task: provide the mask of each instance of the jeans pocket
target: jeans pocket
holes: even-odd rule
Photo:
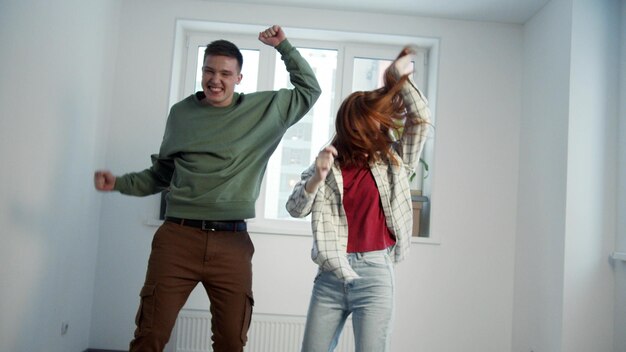
[[[135,322],[137,327],[136,332],[137,336],[144,335],[149,332],[152,327],[154,318],[154,313],[155,297],[156,285],[144,285],[140,292],[140,304],[135,318]]]
[[[385,267],[389,266],[390,260],[388,255],[386,254],[380,254],[382,255],[368,256],[363,257],[363,262],[370,266],[381,267]]]

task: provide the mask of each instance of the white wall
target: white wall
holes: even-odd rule
[[[563,351],[571,352],[602,351],[613,351],[615,289],[614,272],[608,260],[615,246],[617,211],[617,151],[619,95],[619,40],[619,0],[592,1],[588,0],[573,0],[571,66],[568,136],[567,181],[564,274],[563,330]]]
[[[567,142],[567,123],[569,95],[569,66],[571,14],[571,3],[567,0],[553,0],[529,21],[524,25],[524,57],[523,100],[520,142],[516,251],[513,352],[541,351],[560,351],[564,243]]]
[[[525,94],[520,141],[520,178],[517,225],[513,351],[613,351],[614,329],[614,275],[608,258],[613,249],[617,222],[617,164],[618,66],[619,1],[601,1],[553,0],[524,26],[524,89]]]
[[[618,216],[617,223],[617,236],[615,246],[615,251],[626,253],[626,217],[622,215],[626,213],[626,2],[622,1],[621,12],[620,47],[621,49],[620,64],[620,99],[621,103],[620,107],[618,127],[619,132],[618,145],[619,152],[618,159],[618,195],[617,212]],[[615,351],[626,351],[626,261],[615,263],[616,279],[616,284],[615,295],[616,299],[615,316]]]
[[[92,172],[104,160],[103,139],[108,123],[111,86],[110,76],[115,65],[114,56],[119,2],[104,0],[86,2],[78,0],[57,2],[30,0],[0,2],[0,160],[2,166],[0,194],[0,350],[14,352],[53,352],[82,351],[88,347],[99,229],[100,199],[92,189]],[[61,337],[61,325],[64,320],[69,323],[68,333]]]
[[[522,26],[512,25],[442,20],[438,19],[311,10],[303,17],[301,9],[194,1],[136,1],[123,2],[113,101],[106,166],[117,173],[139,170],[149,166],[149,155],[158,150],[167,112],[175,18],[269,25],[276,23],[288,27],[314,28],[434,37],[441,38],[439,70],[435,161],[433,167],[433,209],[431,230],[441,237],[441,245],[414,245],[411,257],[397,268],[398,305],[393,351],[508,351],[511,346],[513,294],[513,275],[518,173],[518,140],[521,111]],[[125,349],[131,337],[139,290],[143,282],[151,238],[156,228],[142,224],[156,216],[158,205],[157,197],[131,198],[109,193],[104,197],[90,346],[94,348]],[[315,268],[309,257],[310,237],[253,234],[256,252],[254,261],[256,312],[305,315]],[[202,294],[195,293],[187,307],[206,308],[208,304]]]

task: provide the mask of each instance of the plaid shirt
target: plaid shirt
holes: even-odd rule
[[[402,261],[410,248],[410,239],[412,235],[412,204],[408,177],[414,173],[428,133],[427,129],[430,124],[430,113],[426,99],[412,81],[406,81],[401,92],[408,114],[401,139],[394,143],[393,150],[395,158],[402,161],[400,165],[395,165],[382,161],[369,165],[379,191],[383,210],[388,228],[396,238],[396,243],[392,249],[392,257],[395,263]],[[312,229],[314,240],[311,256],[314,262],[318,264],[323,271],[331,271],[341,279],[350,281],[360,277],[351,267],[347,259],[348,224],[343,204],[343,178],[339,167],[335,162],[325,180],[314,193],[308,193],[305,189],[305,184],[315,173],[315,163],[303,172],[287,202],[286,208],[293,217],[304,217],[312,213]]]

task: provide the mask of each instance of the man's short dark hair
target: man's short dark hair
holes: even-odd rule
[[[240,51],[236,45],[229,41],[225,40],[216,40],[207,45],[204,55],[204,59],[205,61],[207,56],[212,55],[224,56],[234,58],[238,60],[239,71],[241,71],[243,64],[243,57]]]

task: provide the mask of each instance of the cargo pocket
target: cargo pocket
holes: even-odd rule
[[[247,293],[245,301],[245,309],[244,316],[241,333],[241,340],[244,346],[247,342],[247,335],[251,322],[252,313],[254,304],[254,299],[252,293]]]
[[[144,285],[140,292],[140,305],[136,315],[135,322],[137,327],[135,334],[137,336],[141,336],[147,334],[151,330],[153,322],[154,317],[155,293],[156,285]]]

